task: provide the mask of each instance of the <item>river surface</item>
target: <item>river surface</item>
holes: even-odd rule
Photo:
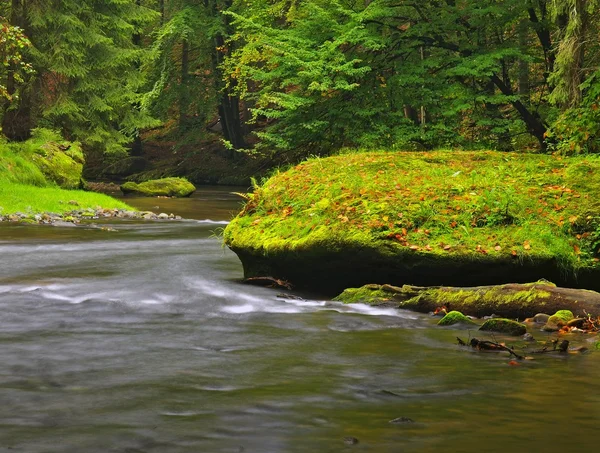
[[[222,246],[216,235],[239,207],[239,199],[223,190],[206,188],[187,200],[127,199],[137,207],[199,219],[194,221],[112,222],[113,231],[90,228],[0,225],[0,452],[50,453],[309,452],[560,452],[597,451],[600,440],[600,351],[564,357],[545,355],[513,367],[506,354],[478,353],[456,345],[455,336],[468,337],[469,332],[435,327],[435,319],[425,315],[356,305],[346,306],[313,297],[301,301],[280,299],[276,290],[241,285],[242,269],[235,255]],[[401,416],[411,420],[389,423]],[[534,331],[541,340],[549,335]],[[584,345],[586,338],[573,338]]]

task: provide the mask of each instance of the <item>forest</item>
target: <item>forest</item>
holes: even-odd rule
[[[171,150],[188,145],[199,155],[217,150],[227,159],[239,159],[239,153],[290,163],[311,155],[326,155],[344,148],[384,148],[390,150],[470,149],[527,150],[573,154],[598,152],[600,120],[599,21],[598,0],[453,0],[416,2],[412,0],[137,0],[75,1],[9,0],[0,4],[0,86],[2,135],[9,141],[26,141],[37,128],[56,130],[67,140],[81,142],[85,154],[106,165],[125,156],[143,156],[145,142],[168,142]]]
[[[475,453],[598,451],[600,347],[600,0],[0,0],[0,411],[0,449],[30,453],[71,452],[265,452],[269,453],[439,451]]]

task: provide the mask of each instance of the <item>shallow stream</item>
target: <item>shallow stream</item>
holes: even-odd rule
[[[239,199],[222,189],[204,188],[189,200],[127,199],[136,207],[198,219],[193,221],[113,222],[111,232],[96,228],[0,225],[0,452],[56,453],[305,452],[555,452],[596,451],[600,442],[600,351],[560,358],[548,354],[512,367],[506,354],[476,353],[456,345],[455,336],[469,337],[466,331],[438,328],[429,316],[359,305],[345,306],[308,295],[301,301],[280,299],[276,290],[241,285],[242,269],[235,255],[223,247],[215,235],[239,207]],[[549,335],[533,332],[541,340]]]

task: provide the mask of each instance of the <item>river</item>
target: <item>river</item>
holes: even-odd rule
[[[223,247],[216,235],[239,207],[239,200],[224,189],[204,188],[189,200],[129,199],[137,207],[199,219],[194,221],[112,222],[113,232],[95,228],[0,225],[0,452],[52,453],[309,452],[568,452],[596,450],[600,442],[600,352],[562,357],[547,355],[512,366],[506,354],[478,353],[456,345],[455,336],[469,337],[465,331],[435,327],[435,319],[425,315],[356,305],[345,306],[305,294],[305,300],[278,299],[278,290],[241,285],[242,268],[235,255]],[[533,335],[542,340],[549,335],[534,331]]]

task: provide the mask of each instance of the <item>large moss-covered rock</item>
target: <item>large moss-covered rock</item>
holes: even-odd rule
[[[488,331],[501,333],[518,336],[526,334],[526,326],[518,322],[509,319],[501,318],[494,318],[486,320],[479,330],[484,331]]]
[[[362,152],[309,160],[285,172],[278,173],[249,195],[245,208],[224,230],[225,243],[240,257],[246,277],[268,276],[289,281],[296,286],[336,293],[348,287],[372,283],[468,286],[490,285],[511,282],[524,283],[546,278],[566,287],[600,289],[600,265],[593,239],[600,228],[600,183],[592,176],[600,173],[600,158],[591,156],[567,158],[557,156],[488,152],[440,152],[423,153],[389,152]]]
[[[84,159],[80,144],[75,142],[58,141],[48,141],[35,148],[31,156],[33,161],[43,173],[47,180],[55,183],[62,188],[69,189],[81,188],[83,182],[82,178],[82,174]]]
[[[133,193],[151,197],[158,196],[181,197],[186,197],[190,195],[196,190],[195,186],[184,178],[163,178],[165,179],[152,180],[140,183],[128,182],[121,185],[121,191],[125,194]]]
[[[408,309],[426,313],[443,306],[473,316],[481,317],[493,314],[509,318],[525,319],[541,312],[551,313],[566,309],[579,315],[590,314],[594,316],[600,316],[600,293],[592,291],[558,287],[552,283],[545,281],[523,284],[511,284],[471,287],[420,287],[408,285],[399,286],[370,284],[359,288],[351,288],[344,291],[333,299],[344,302],[361,302],[373,305]]]

